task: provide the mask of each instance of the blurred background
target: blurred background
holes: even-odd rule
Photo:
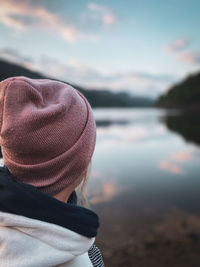
[[[71,84],[85,95],[93,108],[97,125],[97,142],[92,163],[92,169],[88,185],[88,195],[92,209],[96,211],[100,218],[100,228],[96,243],[101,250],[107,267],[142,266],[188,266],[195,267],[200,266],[200,97],[200,36],[199,32],[200,22],[200,1],[170,0],[165,1],[153,0],[103,0],[99,1],[79,0],[0,0],[0,80],[13,76],[25,76],[33,78],[52,78]]]

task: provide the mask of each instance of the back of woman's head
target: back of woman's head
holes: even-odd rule
[[[9,78],[0,83],[0,142],[4,163],[15,178],[20,181],[26,183],[31,184],[43,192],[53,196],[58,193],[81,177],[88,177],[88,170],[95,147],[96,141],[96,126],[94,116],[90,105],[86,98],[77,90],[71,86],[62,82],[46,79],[31,79],[22,76]]]

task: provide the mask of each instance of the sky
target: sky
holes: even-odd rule
[[[82,86],[88,89],[93,89],[129,92],[134,95],[146,96],[154,98],[165,92],[173,85],[179,82],[190,74],[200,71],[200,36],[199,32],[200,22],[199,12],[200,8],[200,0],[194,0],[102,0],[96,1],[80,0],[0,0],[0,57],[7,60],[24,66],[32,70],[36,70],[50,77],[60,79],[73,84]]]

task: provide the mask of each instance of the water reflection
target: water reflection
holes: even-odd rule
[[[99,177],[98,181],[94,177],[92,173],[89,183],[89,192],[95,193],[91,196],[91,203],[96,204],[102,202],[114,201],[118,195],[124,197],[125,193],[129,192],[134,195],[136,190],[146,190],[148,195],[154,194],[158,191],[163,193],[163,197],[172,187],[174,196],[180,191],[180,180],[175,180],[179,177],[184,177],[184,182],[181,186],[185,188],[190,188],[192,183],[200,185],[200,183],[197,179],[199,175],[200,151],[197,146],[187,143],[181,138],[169,129],[169,125],[174,124],[177,120],[179,125],[188,124],[187,119],[185,123],[180,112],[176,110],[169,111],[161,109],[95,109],[95,115],[97,126],[97,143],[93,160],[93,173],[98,173]],[[197,124],[195,119],[190,124],[190,133],[197,130]],[[183,129],[188,127],[181,127],[180,133],[184,132]],[[102,121],[110,122],[107,126]],[[198,134],[191,135],[189,136],[197,136]],[[98,192],[94,190],[98,187]],[[189,176],[188,182],[186,180]]]
[[[93,190],[92,195],[90,197],[90,203],[94,204],[93,205],[101,202],[105,202],[111,200],[118,192],[119,194],[119,186],[118,188],[114,181],[115,180],[110,181],[106,181],[99,186],[102,186],[97,189],[99,190]]]
[[[160,168],[168,171],[174,174],[183,174],[184,172],[184,170],[179,166],[175,163],[165,160],[162,160],[160,163]]]
[[[172,153],[167,159],[161,161],[160,164],[160,168],[161,168],[175,174],[186,174],[182,166],[181,168],[181,163],[183,162],[187,163],[186,162],[196,161],[196,159],[193,151],[187,150],[185,148],[185,150]]]
[[[88,183],[88,192],[92,207],[99,214],[101,228],[96,242],[103,252],[109,266],[140,266],[141,260],[146,259],[146,263],[152,261],[152,266],[177,266],[169,263],[170,258],[172,263],[176,263],[176,259],[181,258],[187,264],[181,266],[199,266],[200,232],[200,181],[199,177],[200,167],[200,129],[199,118],[184,117],[177,111],[169,111],[158,109],[94,109],[97,126],[97,142],[92,162],[92,171]],[[158,256],[164,262],[158,262]]]
[[[118,196],[124,198],[127,193],[138,197],[137,201],[142,201],[140,196],[137,192],[144,190],[149,198],[152,194],[156,195],[159,191],[163,193],[163,196],[169,193],[172,195],[171,187],[173,190],[174,198],[180,197],[184,197],[184,190],[200,186],[199,176],[200,150],[198,146],[200,143],[200,129],[199,118],[184,116],[177,110],[151,109],[136,109],[128,108],[126,109],[94,109],[97,126],[97,142],[94,154],[91,178],[89,180],[88,189],[90,200],[93,205],[115,201]],[[188,195],[195,197],[193,190],[188,190]],[[176,179],[180,177],[184,178],[181,181]],[[162,196],[159,194],[159,201]],[[2,158],[0,164],[3,165]],[[181,186],[182,192],[179,191]]]
[[[198,119],[184,118],[179,111],[172,111],[149,109],[126,109],[121,110],[97,109],[95,113],[97,124],[97,143],[93,159],[93,168],[89,182],[88,190],[93,207],[98,213],[101,219],[101,227],[97,242],[104,252],[107,261],[110,266],[139,266],[142,261],[152,262],[152,266],[179,266],[181,256],[183,266],[199,266],[200,232],[200,181],[199,177],[200,165],[200,155],[199,140],[200,136]],[[104,125],[103,121],[111,122]]]
[[[99,127],[106,127],[110,126],[114,124],[118,124],[125,125],[129,123],[128,121],[114,120],[116,121],[107,120],[103,119],[105,120],[97,120],[96,124],[98,128]]]
[[[197,115],[189,115],[171,116],[167,115],[169,116],[162,117],[162,119],[167,126],[169,130],[178,133],[183,137],[185,141],[195,143],[193,144],[200,145],[200,117]]]

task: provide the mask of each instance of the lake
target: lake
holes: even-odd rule
[[[199,254],[200,248],[200,121],[199,116],[183,115],[180,111],[148,108],[144,109],[140,108],[106,109],[93,109],[97,126],[97,140],[92,162],[92,166],[87,189],[91,207],[100,217],[100,228],[95,242],[102,252],[106,267],[123,267],[128,266],[147,267],[177,267],[200,266],[200,258]],[[4,163],[1,158],[1,166]]]
[[[156,244],[162,247],[159,242],[168,242],[174,243],[179,242],[183,245],[185,240],[191,241],[192,236],[198,240],[200,227],[200,122],[199,117],[183,116],[178,110],[148,109],[128,109],[94,109],[97,126],[97,142],[92,163],[92,169],[88,186],[89,197],[93,209],[99,213],[101,225],[97,242],[104,252],[104,256],[108,266],[132,266],[132,258],[136,264],[140,264],[134,256],[146,254],[146,244]],[[188,252],[189,261],[195,259],[194,248],[192,253]],[[127,248],[132,248],[127,262]],[[112,255],[118,255],[118,259],[113,263]],[[186,261],[183,256],[183,267]],[[174,258],[178,258],[175,252]],[[165,266],[161,262],[159,266]],[[165,246],[164,252],[168,251]],[[155,262],[153,266],[157,266]]]

